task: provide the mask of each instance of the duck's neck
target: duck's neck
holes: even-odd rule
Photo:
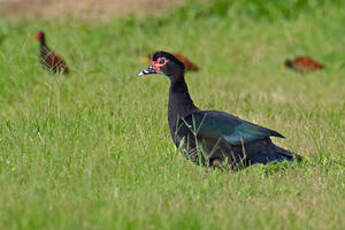
[[[50,50],[46,44],[45,40],[44,38],[40,40],[40,53],[42,57],[43,58],[49,54],[50,52]]]
[[[185,81],[183,76],[182,76],[175,80],[171,80],[171,83],[169,93],[168,117],[169,125],[172,132],[175,126],[176,122],[176,120],[180,117],[185,117],[194,112],[200,111],[199,110],[194,104],[189,94],[187,85]]]

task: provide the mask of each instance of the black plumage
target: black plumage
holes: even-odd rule
[[[185,157],[195,163],[210,166],[217,166],[225,162],[230,165],[234,169],[241,168],[256,163],[260,163],[265,164],[272,161],[276,161],[280,162],[285,160],[290,161],[296,158],[301,159],[298,155],[277,146],[273,144],[270,138],[271,136],[276,137],[285,138],[277,132],[240,119],[230,114],[218,111],[203,111],[195,106],[189,94],[187,85],[184,78],[184,64],[177,59],[172,54],[161,51],[155,53],[150,66],[137,75],[141,76],[158,73],[166,75],[170,80],[169,100],[168,111],[168,120],[171,136],[176,146],[180,147]]]

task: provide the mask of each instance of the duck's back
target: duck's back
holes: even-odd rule
[[[173,137],[175,144],[183,148],[184,155],[191,160],[197,163],[201,163],[205,164],[207,160],[196,152],[204,151],[208,153],[208,163],[211,164],[216,159],[222,162],[226,160],[233,165],[241,163],[245,164],[256,163],[266,163],[274,160],[279,161],[292,159],[292,153],[284,150],[274,145],[270,139],[271,136],[284,138],[282,135],[275,131],[240,119],[230,114],[218,111],[201,111],[190,114],[189,116],[180,119],[177,123]]]

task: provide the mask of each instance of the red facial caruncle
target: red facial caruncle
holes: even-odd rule
[[[165,57],[161,57],[159,58],[155,61],[153,61],[152,60],[151,65],[156,72],[160,71],[161,67],[163,67],[168,61]]]

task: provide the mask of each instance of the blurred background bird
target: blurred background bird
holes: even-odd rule
[[[292,60],[290,59],[286,59],[284,63],[284,65],[285,67],[293,69],[299,72],[311,72],[317,70],[323,69],[324,67],[325,66],[319,63],[315,60],[308,56],[299,56]],[[282,70],[285,68],[283,67],[280,69]]]
[[[69,69],[67,66],[65,61],[60,57],[56,54],[47,46],[45,38],[45,33],[41,31],[40,31],[36,34],[35,38],[39,41],[40,45],[40,58],[41,64],[51,72],[56,73],[60,73],[65,74],[69,73]]]

